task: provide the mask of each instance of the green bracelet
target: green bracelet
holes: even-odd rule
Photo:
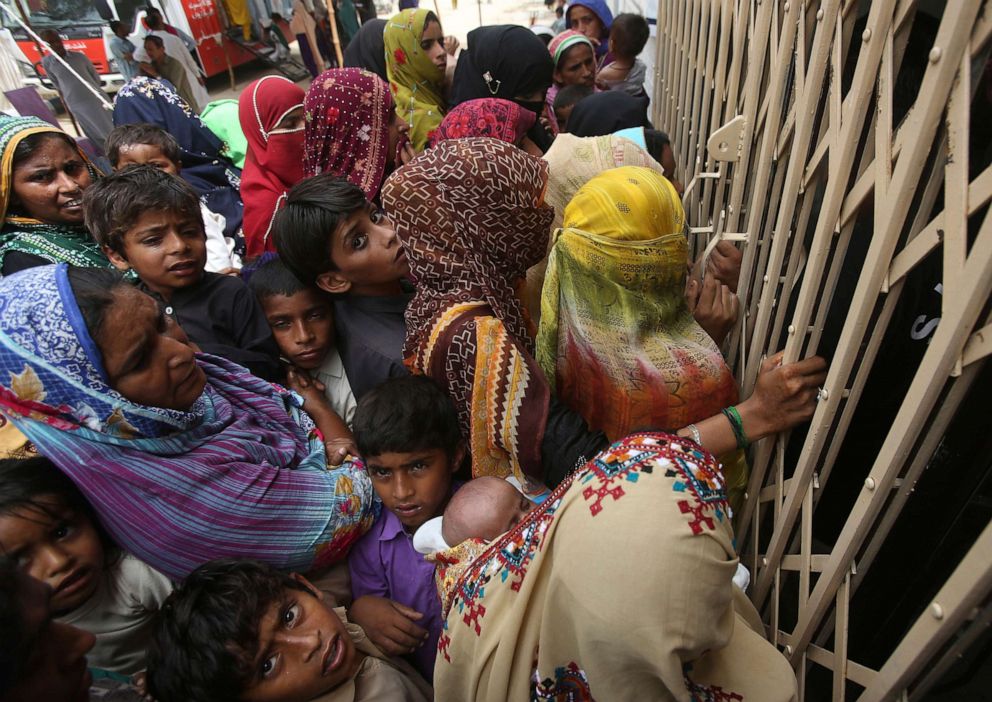
[[[736,439],[738,449],[744,449],[748,447],[750,443],[743,429],[743,423],[740,415],[735,405],[722,409],[722,414],[727,418],[731,425],[731,427]]]

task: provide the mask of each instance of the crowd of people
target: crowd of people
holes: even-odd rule
[[[560,11],[570,28],[545,41],[528,27],[480,26],[459,48],[431,10],[414,8],[363,25],[348,47],[346,67],[320,71],[306,90],[280,76],[264,76],[241,91],[236,113],[246,148],[243,171],[228,158],[228,143],[201,121],[198,100],[157,56],[170,48],[155,33],[144,41],[157,75],[134,75],[116,97],[100,160],[90,158],[70,135],[35,118],[0,116],[0,452],[0,700],[54,699],[257,700],[794,699],[797,681],[745,597],[732,520],[747,483],[749,443],[808,421],[827,368],[823,359],[766,358],[751,395],[743,398],[719,347],[738,318],[739,249],[722,242],[707,260],[692,261],[671,142],[648,118],[641,53],[649,32],[643,16],[612,14],[601,0],[582,0]]]

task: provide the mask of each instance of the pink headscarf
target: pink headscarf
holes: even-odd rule
[[[494,98],[481,98],[462,103],[452,109],[444,118],[432,137],[429,146],[433,146],[442,140],[472,137],[492,137],[516,145],[533,125],[536,120],[534,113],[509,100]]]

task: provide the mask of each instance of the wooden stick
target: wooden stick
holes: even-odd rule
[[[337,67],[343,67],[343,56],[336,25],[336,16],[333,4],[333,0],[326,0],[326,4],[328,11],[328,17],[332,35],[333,42],[337,59]]]

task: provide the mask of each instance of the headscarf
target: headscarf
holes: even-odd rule
[[[282,76],[266,76],[248,85],[239,97],[239,121],[249,145],[240,190],[244,204],[244,230],[248,257],[255,257],[266,251],[274,251],[274,243],[269,236],[273,219],[288,190],[303,178],[304,130],[302,126],[292,132],[272,132],[289,112],[303,105],[305,93],[300,87]]]
[[[482,98],[461,103],[449,112],[433,135],[430,147],[446,139],[454,139],[472,137],[492,137],[517,145],[533,125],[536,119],[533,113],[508,100],[493,98]]]
[[[541,322],[536,357],[558,398],[614,441],[639,428],[650,426],[672,431],[714,415],[738,400],[736,383],[716,344],[693,318],[684,297],[688,245],[684,233],[684,212],[675,189],[661,174],[647,168],[625,167],[604,171],[583,186],[565,209],[564,228],[556,231],[543,290]]]
[[[445,622],[439,642],[433,682],[441,700],[500,702],[507,700],[621,700],[794,702],[797,678],[788,661],[764,637],[756,609],[732,583],[738,561],[720,466],[715,459],[690,441],[666,434],[639,434],[627,438],[596,455],[512,529],[483,549],[452,548],[429,557],[436,562]],[[452,575],[445,575],[463,553],[476,556]]]
[[[542,202],[548,171],[544,162],[503,141],[482,137],[443,141],[391,175],[383,189],[382,200],[407,253],[411,272],[418,282],[417,291],[406,312],[407,336],[404,355],[415,354],[433,320],[451,305],[472,300],[485,302],[514,336],[526,343],[529,338],[524,312],[512,285],[528,268],[544,256],[553,210]]]
[[[178,142],[181,150],[182,170],[180,175],[199,193],[202,202],[212,211],[225,217],[225,236],[234,237],[242,227],[243,209],[240,193],[241,171],[222,155],[224,145],[169,85],[158,80],[141,76],[133,79],[122,87],[115,98],[113,116],[115,126],[138,123],[152,123],[170,133]]]
[[[385,51],[383,34],[387,21],[383,19],[371,19],[364,23],[359,30],[357,35],[350,41],[344,52],[344,66],[364,69],[374,73],[384,80],[388,81],[385,62]]]
[[[580,44],[586,44],[592,49],[595,55],[595,48],[589,38],[577,31],[571,30],[567,30],[554,37],[549,44],[548,49],[553,61],[553,69],[556,70],[560,61],[567,51],[573,47]]]
[[[341,558],[374,518],[375,502],[367,474],[351,464],[328,471],[324,450],[308,419],[296,409],[290,393],[221,358],[202,354],[196,360],[209,379],[203,393],[187,411],[172,410],[134,404],[107,385],[101,353],[88,331],[63,265],[37,267],[0,280],[0,409],[49,458],[75,482],[98,513],[103,524],[120,546],[171,577],[180,579],[204,561],[222,557],[255,557],[283,569],[305,572]]]
[[[393,115],[393,98],[385,83],[375,74],[359,69],[327,69],[314,80],[306,94],[305,103],[304,173],[306,177],[326,173],[337,175],[345,178],[362,189],[369,201],[377,196],[384,177],[389,147],[389,128]]]
[[[383,187],[382,202],[392,217],[418,287],[406,311],[407,336],[403,352],[412,371],[428,375],[444,387],[456,406],[462,431],[469,443],[473,474],[545,479],[540,454],[550,403],[549,389],[532,355],[533,346],[522,306],[514,292],[514,283],[544,254],[552,210],[542,203],[547,172],[544,162],[505,142],[489,138],[446,139],[394,173]]]
[[[495,97],[511,100],[530,110],[538,117],[546,108],[545,102],[531,104],[516,100],[520,96],[525,96],[537,91],[545,91],[552,86],[553,63],[547,47],[542,40],[527,28],[516,25],[496,25],[476,28],[469,33],[467,39],[468,47],[460,53],[452,85],[451,106],[474,99]],[[527,134],[544,151],[550,146],[551,139],[546,130],[538,121]]]
[[[579,137],[587,137],[604,136],[625,129],[635,127],[652,128],[647,116],[647,101],[643,98],[635,97],[620,91],[606,91],[583,98],[575,104],[568,121],[569,132]]]
[[[53,263],[64,262],[83,267],[106,267],[110,264],[98,245],[83,226],[50,223],[9,212],[13,191],[13,158],[16,147],[26,138],[34,134],[48,133],[61,135],[72,142],[71,137],[44,121],[34,117],[12,117],[0,114],[0,216],[2,223],[0,230],[0,269],[7,253],[15,251],[33,255]],[[94,176],[96,171],[83,151],[79,150],[80,157]]]
[[[441,122],[445,111],[444,86],[444,70],[437,67],[420,47],[428,16],[434,15],[429,9],[408,9],[400,12],[388,21],[383,34],[388,82],[395,98],[397,114],[410,125],[409,137],[416,151],[422,151],[427,145],[431,134]]]
[[[603,26],[603,31],[600,37],[600,43],[596,53],[601,56],[605,54],[608,50],[608,41],[613,20],[613,15],[607,4],[604,0],[583,0],[580,2],[574,2],[569,4],[565,12],[566,26],[571,26],[571,21],[570,14],[573,8],[581,6],[586,8],[593,12],[600,20]]]
[[[553,231],[561,227],[564,210],[574,195],[584,184],[604,170],[625,166],[642,166],[663,174],[663,169],[647,152],[628,139],[611,136],[580,138],[567,132],[558,136],[543,158],[548,163],[549,173],[545,202],[554,208],[555,216],[551,229]],[[540,320],[541,310],[541,293],[544,282],[546,260],[528,270],[525,298],[528,311],[535,322]]]

